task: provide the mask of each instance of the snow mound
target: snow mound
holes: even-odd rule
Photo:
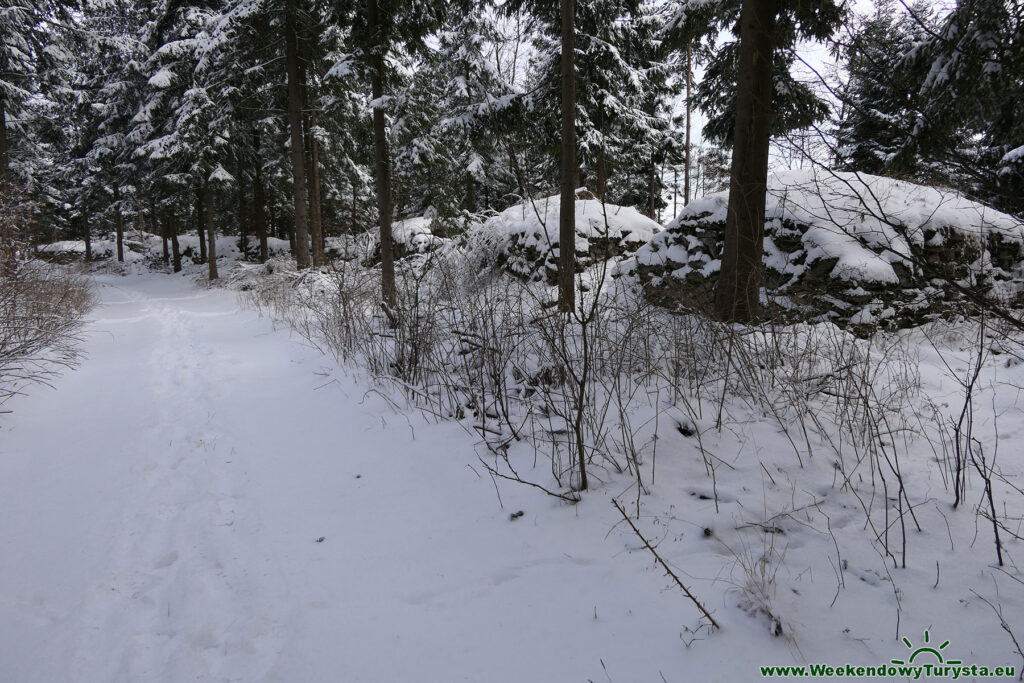
[[[394,220],[391,227],[394,259],[403,259],[410,256],[432,252],[451,241],[434,233],[436,224],[434,219],[428,216],[418,216],[409,218]],[[368,265],[378,264],[381,260],[380,237],[379,228],[375,228],[363,236],[352,236],[348,239],[328,244],[331,253],[346,260],[364,254],[362,262]]]
[[[163,240],[161,236],[143,231],[133,230],[126,232],[124,238],[124,251],[125,261],[130,263],[161,260],[163,256]],[[45,260],[65,264],[85,259],[85,244],[83,240],[64,240],[38,246],[38,254]],[[232,261],[243,260],[238,235],[218,234],[216,238],[218,261]],[[194,231],[187,231],[178,235],[179,250],[184,260],[198,264],[201,252],[199,235]],[[116,236],[110,235],[92,240],[91,247],[93,261],[108,261],[116,258]],[[268,250],[270,256],[286,255],[290,253],[289,241],[267,236]],[[258,255],[259,239],[250,232],[247,236],[246,250],[248,258],[253,259]]]
[[[1004,300],[1018,298],[1024,289],[1020,263],[1024,252],[1024,222],[965,198],[955,192],[872,175],[821,170],[780,172],[770,177],[766,211],[764,246],[765,286],[768,299],[786,308],[827,317],[853,325],[912,325],[948,308],[949,303],[961,300],[966,290]],[[706,303],[720,268],[729,192],[721,192],[690,203],[666,229],[637,251],[636,258],[620,267],[621,273],[634,273],[654,292],[692,305]]]
[[[37,249],[38,255],[45,260],[63,264],[83,259],[86,253],[86,246],[84,240],[63,240],[47,244],[39,245]],[[144,232],[138,235],[125,235],[124,246],[124,257],[127,262],[143,261],[151,247],[151,238],[156,237]],[[103,260],[116,258],[117,248],[116,238],[112,237],[92,240],[90,245],[93,260]]]
[[[325,238],[325,252],[332,259],[339,259],[345,261],[355,260],[359,262],[372,261],[379,258],[379,244],[378,233],[365,232],[353,234],[348,233],[335,236],[329,236]]]
[[[505,267],[514,274],[528,279],[556,281],[559,243],[560,197],[552,196],[523,202],[503,211],[472,230],[471,240],[488,241],[496,244],[501,252]],[[595,198],[577,198],[575,205],[575,249],[578,267],[583,268],[597,261],[610,259],[621,254],[634,252],[658,233],[662,227],[633,208],[603,203]]]
[[[433,234],[432,227],[432,218],[422,216],[396,221],[392,224],[392,232],[394,243],[398,251],[404,254],[419,253],[425,253],[439,247],[444,244],[445,240]]]

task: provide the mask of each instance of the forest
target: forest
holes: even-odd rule
[[[561,192],[567,163],[573,189],[585,187],[601,201],[636,208],[652,219],[671,217],[690,200],[728,187],[733,149],[740,145],[753,188],[766,172],[767,138],[786,162],[870,173],[963,190],[971,198],[1013,215],[1021,215],[1020,7],[1004,2],[962,2],[952,11],[888,1],[856,11],[835,2],[773,6],[750,27],[751,52],[772,57],[744,76],[740,51],[740,2],[594,0],[561,7],[555,2],[294,3],[252,2],[34,2],[13,4],[4,10],[0,164],[21,201],[31,201],[34,218],[28,240],[33,244],[98,236],[133,227],[163,236],[194,229],[200,235],[201,259],[216,245],[216,234],[229,235],[266,260],[266,235],[288,240],[299,268],[325,264],[325,238],[383,227],[382,258],[386,263],[391,220],[428,215],[441,235],[457,235],[480,217],[529,198]]]
[[[813,676],[1024,680],[1024,429],[1024,3],[1009,0],[0,0],[0,540],[14,559],[0,562],[0,681],[753,680]]]

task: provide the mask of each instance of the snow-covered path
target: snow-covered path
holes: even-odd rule
[[[605,538],[613,520],[606,495],[592,496],[589,516],[522,487],[503,487],[503,510],[491,483],[474,472],[472,442],[457,426],[410,421],[318,354],[238,305],[233,292],[196,290],[184,277],[99,276],[100,304],[87,331],[85,364],[56,382],[56,391],[38,387],[8,404],[0,425],[0,681],[457,681],[682,680],[685,649],[678,637],[692,610],[651,573],[642,554],[626,557],[622,537]],[[508,512],[522,508],[527,515],[511,522]]]

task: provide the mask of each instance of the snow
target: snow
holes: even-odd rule
[[[208,180],[212,182],[227,184],[233,183],[235,180],[233,176],[219,163],[216,168],[210,173]]]
[[[344,78],[350,76],[354,72],[353,65],[354,60],[352,55],[345,55],[334,63],[324,76],[327,78]]]
[[[894,566],[865,522],[864,504],[899,556],[900,531],[882,494],[867,485],[878,473],[862,451],[835,452],[812,425],[809,438],[784,404],[777,420],[743,396],[648,396],[634,415],[640,466],[651,493],[639,495],[631,475],[597,467],[593,488],[573,507],[525,486],[491,480],[481,468],[479,442],[454,421],[440,422],[404,407],[403,398],[244,307],[230,289],[198,287],[187,276],[130,271],[94,275],[100,303],[85,334],[83,367],[4,405],[0,426],[0,681],[66,681],[625,681],[758,681],[758,665],[816,662],[875,665],[908,655],[902,637],[919,646],[924,631],[950,643],[947,655],[971,663],[1021,666],[1012,644],[983,598],[1001,607],[1008,626],[1024,632],[1022,574],[1012,564],[996,569],[989,525],[974,513],[984,491],[972,476],[966,504],[955,510],[939,462],[946,445],[928,425],[937,410],[944,425],[963,405],[959,382],[972,360],[971,327],[934,326],[864,342],[828,324],[794,326],[779,339],[800,352],[801,365],[776,370],[797,396],[819,402],[815,418],[830,425],[840,374],[870,353],[878,364],[871,391],[909,411],[886,415],[920,529],[907,520],[907,567]],[[1012,487],[1024,473],[1023,364],[1002,351],[986,360],[977,393],[974,434],[1008,479],[993,483],[1000,512],[1015,530],[1024,506]],[[612,508],[613,498],[640,515],[636,523],[724,628],[711,632]],[[550,468],[523,442],[513,454],[528,477],[543,481]],[[1019,564],[1021,542],[1005,534],[1005,553]],[[834,369],[822,352],[839,343]]]
[[[86,249],[84,240],[64,240],[38,246],[38,251],[44,254],[57,257],[63,256],[84,257]],[[117,251],[116,238],[106,238],[102,239],[94,239],[91,244],[93,258],[116,258]],[[124,256],[126,261],[131,262],[144,260],[145,256],[142,252],[146,247],[133,235],[125,235]],[[138,250],[133,250],[133,245]]]
[[[392,222],[392,235],[395,243],[403,246],[408,253],[422,253],[442,245],[445,240],[434,235],[431,229],[432,219],[428,217],[416,217]]]
[[[529,199],[507,209],[469,231],[469,242],[478,250],[488,245],[510,256],[505,266],[514,273],[526,277],[539,277],[542,270],[546,269],[549,275],[556,270],[559,239],[560,197],[556,195],[537,199]],[[603,203],[597,199],[585,198],[590,193],[578,192],[575,204],[575,248],[578,263],[587,264],[592,256],[588,252],[601,241],[606,240],[623,251],[633,251],[651,239],[662,229],[660,225],[632,208]]]
[[[832,271],[832,277],[853,282],[872,282],[892,284],[900,282],[892,263],[911,265],[910,244],[923,245],[928,234],[928,245],[937,246],[942,243],[941,229],[951,229],[977,241],[981,235],[995,234],[1014,243],[1024,242],[1024,224],[1018,219],[985,207],[954,192],[867,174],[820,170],[793,170],[770,175],[765,222],[779,230],[786,221],[811,226],[801,235],[807,263],[833,258],[838,260]],[[665,251],[673,239],[671,231],[685,221],[725,222],[729,192],[720,192],[690,203],[662,235],[637,252],[638,263],[657,266],[667,258],[684,265],[689,257],[678,244],[671,244],[676,251],[666,255]],[[766,264],[782,272],[796,272],[771,241],[770,234],[765,240]]]
[[[172,86],[175,76],[172,70],[165,67],[161,69],[148,80],[148,85],[158,89],[165,89]]]
[[[602,658],[615,671],[629,672],[637,655],[622,651],[621,638],[662,633],[637,672],[648,677],[680,657],[675,623],[687,606],[673,596],[667,610],[660,580],[643,580],[643,556],[622,562],[623,545],[604,541],[609,526],[606,495],[594,500],[595,516],[589,518],[525,489],[502,490],[503,510],[460,428],[404,416],[326,359],[251,312],[240,312],[233,292],[195,289],[185,277],[144,275],[98,277],[101,305],[88,332],[86,365],[48,389],[6,404],[14,414],[0,416],[0,536],[5,550],[0,566],[0,679],[12,681],[258,681],[531,680],[600,675]],[[527,513],[513,522],[508,515],[518,508]]]
[[[155,234],[134,230],[125,232],[124,253],[125,263],[140,263],[150,259],[162,258],[162,238]],[[83,240],[64,240],[38,246],[41,253],[56,257],[66,256],[81,259],[85,253],[85,244]],[[218,261],[234,262],[240,257],[237,235],[216,235]],[[99,239],[93,239],[92,246],[93,259],[116,259],[116,237],[110,236]],[[177,240],[187,269],[188,263],[186,256],[194,254],[197,258],[200,251],[200,243],[198,235],[195,231],[180,233]],[[273,237],[267,237],[268,253],[272,256],[290,252],[290,245],[288,241]],[[258,249],[259,240],[250,232],[248,236],[248,250]],[[204,265],[199,270],[206,270]]]
[[[63,240],[39,246],[39,251],[46,253],[58,254],[59,253],[84,253],[86,249],[84,240]]]
[[[1024,144],[1009,151],[999,160],[1004,163],[1015,163],[1024,160]]]
[[[625,243],[640,243],[649,241],[662,228],[659,224],[641,214],[634,208],[605,204],[595,199],[578,199],[575,204],[576,246],[578,250],[586,250],[589,239],[606,237]],[[542,248],[559,242],[560,196],[551,196],[519,203],[485,222],[483,231],[505,236],[526,235],[526,246]]]

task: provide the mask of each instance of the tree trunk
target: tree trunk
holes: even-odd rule
[[[575,186],[578,170],[576,166],[575,114],[576,107],[574,18],[575,0],[561,0],[561,135],[561,180],[559,234],[559,288],[558,303],[560,312],[572,312],[575,307]],[[586,478],[581,466],[581,488],[586,489]]]
[[[560,211],[559,216],[559,286],[558,307],[560,312],[569,313],[575,311],[575,191],[578,184],[579,172],[576,155],[575,117],[576,99],[575,66],[575,0],[561,0],[561,110],[562,118]],[[588,486],[586,466],[583,444],[577,429],[577,466],[579,477],[579,490],[586,490]],[[586,345],[586,326],[581,326]]]
[[[326,254],[326,235],[336,233],[336,226],[334,221],[336,220],[336,213],[331,205],[331,199],[321,196],[319,202],[320,202],[321,222],[321,248],[323,252],[324,263],[326,264],[329,260]]]
[[[256,233],[258,237],[260,246],[260,253],[259,257],[260,263],[264,263],[269,259],[267,233],[267,225],[264,190],[262,176],[262,165],[259,155],[259,140],[256,132],[253,131],[253,141],[256,155],[253,168],[254,186],[254,220]]]
[[[721,271],[716,293],[716,312],[721,320],[746,322],[758,315],[763,263],[763,242],[769,148],[773,115],[772,108],[774,29],[777,10],[776,0],[743,0],[740,23],[740,53],[738,69],[737,104],[729,197]]]
[[[177,217],[173,211],[168,211],[168,224],[170,236],[173,270],[175,273],[180,272],[182,268],[180,247],[178,237]]]
[[[648,208],[647,215],[651,220],[655,220],[656,216],[656,208],[657,202],[656,198],[657,188],[657,165],[652,156],[648,182]]]
[[[216,242],[213,215],[213,189],[208,179],[203,186],[203,198],[207,237],[208,241],[209,271],[209,277],[210,281],[218,279],[216,252]]]
[[[657,172],[657,183],[658,197],[660,201],[660,194],[665,186],[665,165],[663,161]],[[656,221],[661,224],[662,218],[662,202],[658,201],[656,209],[657,215]]]
[[[84,233],[85,251],[85,258],[86,262],[90,262],[93,258],[91,240],[91,229],[88,220],[83,216],[81,219]]]
[[[475,186],[474,179],[472,173],[467,170],[465,174],[466,191],[465,194],[465,207],[468,212],[474,212],[476,207]]]
[[[675,218],[678,214],[677,200],[678,196],[678,168],[674,166],[673,171],[673,210],[672,217]],[[685,205],[685,198],[684,200],[684,207]]]
[[[238,214],[239,236],[239,246],[242,260],[248,260],[248,238],[245,189],[243,171],[239,163],[238,174]]]
[[[311,112],[310,117],[310,172],[309,183],[310,215],[310,229],[312,244],[312,262],[314,266],[321,266],[325,264],[321,196],[318,142],[314,133],[317,123],[316,112]]]
[[[0,94],[0,183],[8,181],[9,172],[9,161],[8,142],[6,126],[6,101],[2,94]]]
[[[164,222],[159,223],[159,227],[162,244],[162,259],[165,265],[170,263],[170,257],[168,235],[168,228],[165,220]],[[159,222],[154,212],[153,221],[155,225]]]
[[[293,250],[297,266],[301,269],[308,268],[310,264],[309,243],[309,230],[305,189],[304,149],[302,125],[302,96],[298,62],[295,0],[285,0],[285,43],[290,134],[294,207],[294,245]]]
[[[197,233],[199,242],[200,256],[199,263],[206,263],[207,259],[207,252],[205,230],[205,208],[202,187],[196,187],[196,203],[195,207],[197,227]]]
[[[689,43],[687,47],[686,68],[686,108],[685,131],[685,158],[684,181],[684,207],[688,205],[690,198],[691,146],[691,95],[692,73],[691,48]]]
[[[116,240],[117,258],[118,262],[124,262],[124,223],[120,201],[120,191],[115,189],[115,220]]]
[[[377,10],[377,0],[367,0],[367,19],[374,46],[371,62],[372,97],[375,103],[373,115],[375,158],[375,170],[378,200],[381,253],[382,281],[382,301],[392,312],[396,307],[396,293],[393,248],[393,239],[391,230],[392,216],[391,175],[389,154],[387,144],[385,115],[382,104],[384,71],[384,46],[380,44]]]
[[[151,194],[148,201],[149,207],[149,219],[145,226],[152,230],[152,235],[164,235],[163,230],[160,226],[155,201]],[[139,205],[139,221],[141,225],[144,220],[145,210]]]

